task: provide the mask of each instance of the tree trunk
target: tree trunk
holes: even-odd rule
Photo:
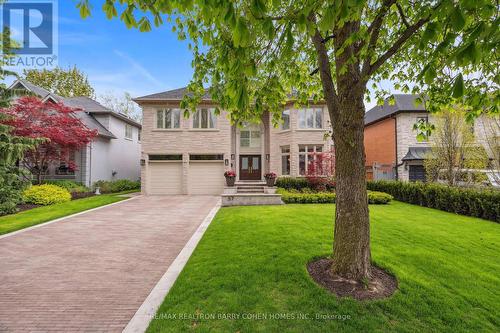
[[[335,170],[336,182],[336,213],[334,235],[332,272],[345,278],[359,281],[365,279],[370,279],[371,273],[370,230],[366,184],[364,145],[364,117],[365,109],[363,101],[364,88],[354,82],[347,85],[339,80],[338,86],[339,108],[336,123],[333,124],[333,133],[336,155],[336,166]]]
[[[366,90],[366,83],[361,76],[359,63],[348,63],[353,51],[351,47],[336,58],[336,75],[337,89],[335,89],[328,53],[320,33],[316,30],[312,40],[318,55],[318,68],[326,101],[331,119],[336,157],[335,163],[336,191],[336,211],[334,235],[332,272],[344,278],[360,281],[364,279],[370,279],[371,273],[370,231],[366,185],[364,146],[364,94]],[[341,30],[335,32],[334,44],[337,50],[341,48],[345,40],[355,31],[359,30],[359,22],[350,22],[345,24]],[[344,64],[348,64],[347,72],[341,70]]]

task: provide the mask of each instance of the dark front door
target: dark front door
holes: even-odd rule
[[[240,180],[261,180],[261,155],[240,155]]]
[[[410,165],[409,168],[409,180],[412,181],[418,181],[425,182],[426,178],[425,177],[425,169],[423,165]]]

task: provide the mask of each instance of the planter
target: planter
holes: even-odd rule
[[[276,178],[266,178],[266,183],[268,187],[273,187],[275,184]]]
[[[233,176],[231,177],[226,176],[225,179],[226,179],[226,183],[228,187],[233,187],[235,185],[236,177]]]

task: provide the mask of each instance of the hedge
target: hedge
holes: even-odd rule
[[[426,207],[433,208],[449,212],[486,219],[491,221],[500,222],[500,191],[496,190],[450,187],[442,184],[430,183],[390,181],[370,181],[367,188],[371,190],[382,191],[391,194],[397,200]]]
[[[74,181],[68,180],[48,180],[44,181],[44,184],[49,184],[56,185],[63,188],[67,189],[70,193],[81,193],[90,192],[90,189],[80,183]]]
[[[140,181],[133,181],[125,179],[118,179],[120,180],[108,181],[98,181],[94,183],[94,189],[99,187],[101,193],[114,193],[133,190],[140,189],[141,185]]]
[[[276,192],[282,195],[283,202],[288,203],[299,203],[303,204],[312,203],[334,203],[336,199],[336,192],[312,192],[308,190],[302,191],[303,192],[292,189],[293,190],[288,190],[281,188]],[[379,192],[373,191],[368,191],[368,202],[371,204],[388,204],[392,200],[392,196],[386,193]]]

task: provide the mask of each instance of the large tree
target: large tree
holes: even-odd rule
[[[475,113],[497,111],[499,98],[498,87],[498,19],[497,2],[492,0],[337,0],[333,1],[299,0],[292,1],[266,0],[229,1],[225,0],[157,1],[130,0],[126,1],[105,0],[102,8],[110,18],[117,16],[128,26],[148,32],[153,24],[161,26],[165,17],[175,22],[174,29],[181,39],[189,38],[194,57],[194,76],[188,87],[194,94],[185,98],[183,105],[192,110],[200,100],[206,84],[210,86],[209,91],[221,108],[230,112],[233,121],[257,119],[266,111],[272,112],[274,122],[278,122],[288,94],[293,91],[299,104],[324,98],[330,115],[336,154],[336,187],[337,195],[332,272],[344,278],[365,281],[371,278],[370,229],[365,179],[363,137],[365,105],[364,98],[368,96],[368,84],[390,79],[400,91],[426,91],[433,105],[444,104],[465,95]],[[80,0],[78,7],[83,18],[91,14],[89,0]]]
[[[26,80],[51,92],[64,97],[73,97],[86,96],[92,98],[94,97],[94,89],[89,83],[87,75],[80,70],[76,66],[65,69],[58,67],[50,70],[46,69],[39,70],[35,69],[23,70],[23,76]]]
[[[75,114],[82,111],[68,107],[61,103],[43,102],[38,97],[30,96],[26,96],[18,99],[15,104],[7,108],[0,109],[0,113],[4,114],[8,117],[3,120],[3,124],[13,127],[12,133],[17,136],[34,139],[43,138],[44,141],[36,145],[36,147],[30,150],[25,153],[22,162],[23,166],[28,168],[31,173],[36,177],[38,184],[41,184],[43,175],[48,166],[55,163],[65,162],[69,168],[76,168],[70,158],[70,153],[78,150],[84,147],[97,135],[96,131],[88,129]]]
[[[128,92],[124,92],[123,95],[119,96],[110,91],[106,93],[99,96],[99,100],[103,105],[116,112],[121,113],[138,122],[142,122],[142,113],[140,109],[136,103],[132,99],[132,95]]]

